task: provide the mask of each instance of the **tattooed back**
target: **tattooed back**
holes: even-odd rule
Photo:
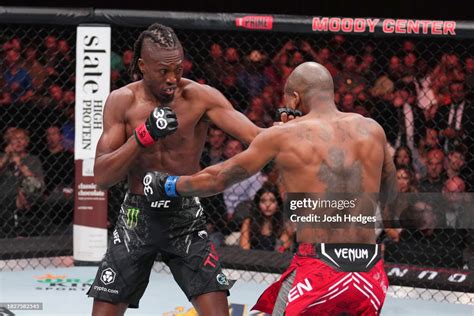
[[[380,188],[384,158],[385,136],[382,128],[374,121],[356,114],[337,112],[337,114],[325,118],[313,113],[279,127],[281,136],[280,150],[276,157],[276,162],[279,168],[283,183],[287,191],[297,193],[305,192],[310,193],[378,193]],[[306,242],[363,242],[370,243],[375,242],[375,236],[373,230],[359,228],[355,226],[351,228],[325,230],[317,229],[306,229],[298,231],[298,240]],[[355,216],[362,212],[373,212],[375,208],[353,211]]]

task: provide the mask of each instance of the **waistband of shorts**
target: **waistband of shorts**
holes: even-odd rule
[[[307,243],[301,243],[298,248],[297,255],[304,257],[311,257],[316,258],[339,270],[352,272],[357,271],[367,271],[369,270],[382,259],[381,245],[375,244],[347,243],[319,243],[315,244]]]
[[[332,248],[334,247],[344,249],[344,248],[357,249],[372,249],[376,252],[381,253],[381,246],[377,244],[348,243],[299,243],[297,254],[301,256],[314,257],[318,257],[325,251],[328,246]]]
[[[147,200],[145,196],[128,192],[127,192],[124,199],[124,204],[150,210],[164,210],[164,211],[172,209],[183,209],[200,206],[199,198],[195,197],[174,197],[176,198],[167,197],[160,200],[155,201],[151,202]]]

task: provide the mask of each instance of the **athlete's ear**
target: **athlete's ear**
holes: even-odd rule
[[[301,105],[301,97],[299,93],[295,91],[292,94],[293,98],[292,99],[293,102],[290,103],[290,106],[295,110],[300,109]]]
[[[138,66],[140,70],[140,71],[143,75],[145,72],[145,64],[142,58],[139,58],[138,61]]]

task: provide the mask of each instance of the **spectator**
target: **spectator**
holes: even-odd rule
[[[466,94],[467,101],[468,100],[472,102],[474,101],[474,57],[467,57],[465,60],[465,64],[464,68],[465,74]]]
[[[426,121],[429,121],[433,119],[437,109],[438,105],[437,96],[436,98],[435,92],[432,86],[432,79],[430,75],[427,62],[423,59],[419,59],[416,66],[416,74],[414,82],[416,88],[417,102],[417,106],[424,111]]]
[[[265,111],[261,108],[251,108],[246,114],[246,115],[250,121],[251,121],[256,125],[262,128],[268,127],[266,123],[265,122],[264,115],[265,117]]]
[[[400,193],[413,193],[418,192],[418,190],[416,186],[416,179],[413,173],[412,169],[406,166],[399,166],[396,173],[398,189]]]
[[[301,41],[300,46],[300,51],[304,53],[305,54],[305,58],[304,56],[303,61],[309,60],[316,61],[318,58],[318,54],[309,43],[308,41]]]
[[[338,73],[334,79],[335,85],[340,93],[351,93],[357,95],[362,92],[365,88],[367,84],[365,80],[360,74],[358,70],[357,60],[355,56],[351,55],[347,55],[345,58],[342,71]]]
[[[216,195],[200,199],[203,208],[207,213],[208,222],[207,229],[209,236],[213,243],[218,246],[222,245],[225,235],[229,234],[229,230],[227,226],[227,212],[223,194],[220,193]],[[211,126],[208,132],[208,136],[205,149],[203,152],[200,163],[202,168],[222,162],[225,159],[223,154],[226,137],[225,133],[215,126]]]
[[[278,94],[275,89],[273,85],[267,85],[264,89],[262,94],[261,97],[263,101],[263,105],[265,109],[267,114],[271,117],[275,117],[276,109],[276,107],[279,103],[279,98]]]
[[[400,146],[395,150],[394,157],[394,162],[396,167],[406,167],[414,171],[416,175],[416,179],[419,179],[426,174],[426,169],[423,163],[420,159],[416,151],[414,156],[412,152],[407,146]],[[413,158],[415,155],[416,159]]]
[[[319,51],[317,55],[316,61],[326,67],[333,77],[334,77],[338,74],[338,70],[336,66],[330,61],[331,55],[330,48],[324,47],[319,50]]]
[[[74,158],[73,154],[65,150],[62,144],[62,135],[58,126],[53,125],[46,128],[46,148],[44,148],[40,155],[45,176],[45,182],[46,186],[45,195],[45,206],[44,213],[51,219],[48,223],[47,228],[56,228],[61,224],[68,224],[72,222],[73,206],[74,164]]]
[[[117,82],[117,86],[120,87],[124,86],[130,82],[133,81],[129,73],[129,69],[133,59],[133,51],[129,49],[128,49],[123,52],[121,60],[122,60],[123,67],[120,71],[120,76]]]
[[[415,43],[411,40],[404,40],[403,45],[402,52],[405,54],[411,53],[416,51],[416,47]]]
[[[388,94],[386,99],[378,99],[372,112],[372,116],[376,121],[380,123],[386,132],[387,140],[395,149],[401,146],[408,146],[413,154],[419,144],[420,135],[423,135],[425,126],[422,112],[418,107],[414,106],[415,97],[407,87],[403,86],[393,94],[393,99],[389,101]]]
[[[444,152],[438,149],[434,149],[427,153],[427,160],[426,164],[427,170],[427,176],[420,181],[419,188],[421,192],[441,192],[445,178],[445,175],[443,166],[444,158]]]
[[[441,149],[441,148],[438,136],[438,132],[436,129],[427,127],[425,130],[425,133],[420,141],[418,152],[419,152],[420,161],[424,164],[426,164],[427,154],[427,153],[433,149]]]
[[[110,63],[111,71],[111,89],[112,91],[123,86],[121,81],[120,83],[122,73],[126,72],[126,69],[123,63],[121,54],[120,56],[116,51],[111,51],[111,65]]]
[[[334,35],[332,39],[329,42],[329,46],[331,53],[331,59],[333,63],[338,69],[342,69],[342,65],[346,58],[346,48],[344,47],[346,42],[346,38],[342,35],[337,34],[339,35]]]
[[[260,95],[267,84],[267,80],[264,73],[264,70],[266,62],[266,56],[257,50],[253,50],[246,58],[245,63],[245,68],[241,70],[238,78],[239,82],[239,86],[245,87],[245,93],[248,97],[252,98]]]
[[[394,84],[398,84],[402,79],[404,75],[404,69],[401,61],[399,57],[395,56],[392,56],[389,61],[389,64],[387,70],[387,74],[389,78]]]
[[[446,224],[448,228],[465,228],[470,227],[465,224],[472,222],[472,209],[469,209],[469,204],[467,201],[467,195],[463,194],[466,192],[466,187],[465,183],[461,177],[455,176],[454,177],[447,179],[444,184],[442,191],[445,202],[446,203],[443,209],[445,212]]]
[[[245,95],[239,85],[238,80],[236,76],[232,74],[228,74],[223,77],[220,85],[222,92],[235,108],[241,112],[243,112],[247,109],[248,103],[247,98],[245,98]]]
[[[460,268],[463,264],[463,250],[466,246],[466,232],[461,230],[446,229],[446,218],[443,203],[436,201],[428,201],[419,197],[401,214],[400,219],[403,229],[400,235],[400,244],[409,248],[413,256],[407,257],[405,253],[397,262],[404,263],[427,265],[438,267],[451,267]],[[431,249],[427,253],[426,249]]]
[[[290,65],[290,56],[295,52],[297,48],[292,40],[288,40],[283,46],[275,55],[272,59],[271,66],[266,72],[266,76],[269,83],[274,84],[277,90],[282,91],[286,78],[293,69]]]
[[[446,174],[448,179],[450,179],[454,177],[462,177],[466,173],[462,172],[466,162],[465,160],[465,156],[464,151],[460,148],[462,147],[457,147],[448,153],[447,157],[446,170]]]
[[[56,82],[59,76],[58,70],[59,60],[59,56],[58,41],[55,35],[47,35],[44,40],[44,49],[42,52],[41,56],[43,59],[48,75],[50,82]]]
[[[292,246],[290,237],[284,228],[285,227],[281,210],[282,206],[282,202],[277,188],[272,185],[265,185],[257,191],[254,197],[249,216],[244,221],[241,227],[240,247],[244,249],[251,249],[271,251],[277,250],[283,252]]]
[[[362,75],[365,80],[369,86],[372,86],[375,81],[377,77],[377,71],[375,63],[375,58],[372,53],[373,52],[366,52],[362,57],[361,63],[358,66],[358,68],[357,72]]]
[[[473,141],[470,134],[474,129],[474,111],[473,104],[465,99],[465,86],[463,82],[456,81],[449,84],[450,97],[451,103],[447,106],[440,106],[437,112],[434,121],[441,133],[443,147],[446,152],[457,146],[463,144],[468,147],[469,152],[473,150]]]
[[[202,168],[208,167],[208,166],[216,164],[225,160],[223,153],[224,151],[224,144],[226,140],[226,136],[224,132],[215,126],[210,126],[208,133],[208,137],[206,147],[201,158],[201,162]]]
[[[22,51],[22,47],[20,39],[16,37],[15,37],[10,40],[4,43],[2,46],[3,51],[14,50],[18,52]]]
[[[27,47],[25,52],[26,58],[24,62],[22,67],[27,70],[29,75],[32,79],[32,87],[37,91],[42,92],[46,80],[48,76],[47,70],[44,65],[39,62],[37,58],[37,47],[32,45]]]
[[[221,45],[217,43],[213,43],[210,47],[209,56],[208,60],[203,65],[204,76],[207,80],[210,85],[213,86],[219,87],[221,83],[223,75],[230,75],[222,71],[224,64],[223,51]],[[236,74],[231,74],[236,78],[237,78]]]
[[[243,67],[240,62],[240,57],[239,53],[237,49],[233,47],[228,47],[225,51],[224,58],[224,62],[221,69],[220,67],[220,74],[231,74],[236,76],[237,78],[242,73]]]
[[[63,136],[62,146],[68,151],[72,153],[74,152],[75,125],[75,109],[73,106],[69,105],[70,106],[67,106],[64,112],[65,116],[65,121],[62,123],[61,128],[61,132]]]
[[[74,158],[73,154],[65,150],[63,146],[63,137],[59,127],[55,125],[47,127],[46,132],[46,147],[40,154],[40,158],[42,163],[42,167],[45,172],[46,195],[51,195],[53,191],[57,191],[62,194],[66,188],[67,190],[66,194],[70,194],[70,190],[73,186],[74,168]]]
[[[230,187],[224,191],[224,200],[227,208],[228,216],[228,220],[232,219],[234,212],[235,208],[239,203],[247,200],[251,200],[254,196],[256,192],[263,184],[264,180],[260,172],[251,177],[245,180]],[[228,139],[225,145],[224,152],[224,157],[228,159],[243,151],[243,147],[241,143],[237,140],[233,139]]]
[[[416,185],[416,179],[412,169],[406,166],[398,166],[396,173],[397,186],[399,193],[396,199],[392,202],[390,206],[390,210],[396,214],[402,214],[409,206],[414,197],[413,193],[419,192]],[[392,228],[386,228],[385,231],[392,239],[398,241],[399,239],[400,229]]]
[[[269,127],[273,123],[273,119],[270,115],[271,112],[266,109],[264,99],[260,95],[256,97],[252,98],[251,102],[250,107],[246,114],[247,117],[258,126],[263,127]]]
[[[69,89],[73,89],[74,79],[74,71],[75,63],[74,65],[71,49],[69,43],[65,39],[61,39],[57,41],[58,48],[57,59],[57,69],[60,69],[58,79],[62,86]]]
[[[0,232],[3,237],[18,233],[18,229],[30,229],[30,227],[22,225],[23,219],[28,218],[25,214],[35,203],[41,196],[44,189],[43,172],[39,158],[28,153],[29,138],[27,131],[19,128],[7,129],[7,135],[5,135],[7,142],[4,153],[0,154],[0,192],[2,192],[0,204],[0,214],[2,226]]]
[[[426,236],[433,236],[436,228],[442,226],[442,224],[437,215],[431,204],[424,201],[418,201],[408,206],[400,216],[400,220],[401,224],[404,229],[402,236],[405,235],[405,238],[401,237],[402,240],[405,239],[405,241],[416,239],[414,236],[419,234],[421,237]]]
[[[1,113],[3,117],[3,112],[7,111],[4,109],[11,105],[13,101],[12,99],[11,92],[10,93],[9,89],[3,89],[3,91],[0,91],[0,115]],[[0,80],[0,86],[3,87],[7,87],[7,85],[3,77],[1,77]]]
[[[405,82],[412,81],[418,73],[417,64],[418,66],[417,60],[418,62],[415,52],[407,52],[403,57],[403,62],[404,80]]]
[[[13,102],[20,101],[25,102],[30,99],[33,95],[33,87],[31,78],[27,70],[21,67],[22,63],[20,59],[20,53],[15,50],[9,50],[6,55],[6,59],[5,61],[7,68],[3,74],[4,79],[10,92],[10,95]]]
[[[342,97],[341,103],[339,107],[339,109],[343,112],[354,112],[355,110],[355,99],[353,94],[351,93],[344,93]]]
[[[290,67],[295,68],[302,63],[305,62],[305,59],[302,53],[298,50],[295,50],[289,58],[289,63]]]
[[[60,85],[56,84],[54,84],[50,86],[48,90],[49,94],[50,102],[49,106],[58,109],[62,109],[63,107],[62,103],[63,101],[63,91]]]
[[[194,70],[194,66],[193,62],[190,58],[186,56],[183,62],[183,66],[182,64],[183,70],[183,77],[184,77],[191,80],[197,81],[198,79],[195,74]]]

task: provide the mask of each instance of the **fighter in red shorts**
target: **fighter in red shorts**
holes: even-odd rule
[[[247,150],[220,164],[209,167],[194,175],[176,177],[157,172],[148,172],[145,177],[150,193],[146,196],[151,202],[164,194],[171,196],[207,196],[212,195],[256,173],[273,158],[281,173],[283,183],[288,193],[308,192],[317,195],[343,194],[360,197],[363,201],[349,211],[350,215],[371,211],[369,206],[375,208],[379,201],[384,205],[396,196],[395,168],[388,150],[384,131],[374,120],[356,114],[339,112],[335,106],[333,79],[326,68],[314,62],[308,62],[297,67],[289,77],[285,87],[285,101],[293,109],[300,108],[307,114],[288,123],[273,127],[259,134]],[[363,228],[354,222],[340,227],[317,227],[309,225],[297,230],[297,239],[301,244],[290,266],[280,279],[263,293],[254,308],[273,315],[378,315],[383,305],[388,284],[374,230]]]

